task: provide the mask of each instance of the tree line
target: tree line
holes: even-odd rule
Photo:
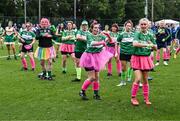
[[[77,20],[88,19],[86,20],[93,19],[102,20],[102,22],[106,23],[110,23],[114,22],[121,23],[128,19],[132,19],[135,23],[141,18],[146,16],[144,14],[145,0],[76,0],[77,2],[76,4],[77,8],[76,10]],[[62,21],[65,19],[73,19],[74,5],[74,0],[41,0],[41,14],[42,18],[44,16],[52,18],[55,22],[56,19]],[[154,20],[160,20],[158,19],[168,18],[178,20],[180,17],[180,0],[154,0]],[[3,21],[5,17],[6,18],[16,18],[16,20],[20,19],[22,22],[24,18],[24,0],[1,0],[0,5],[0,16],[1,16],[0,20]],[[32,20],[36,21],[38,20],[39,6],[38,8],[39,2],[39,0],[26,0],[27,10],[27,17],[32,19]],[[151,21],[152,15],[151,16],[152,5],[152,0],[148,0],[148,17]]]

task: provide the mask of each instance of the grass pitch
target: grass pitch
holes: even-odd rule
[[[153,81],[150,82],[150,100],[152,101],[152,105],[148,108],[143,102],[142,93],[141,89],[139,90],[138,97],[140,101],[140,105],[137,107],[132,106],[130,102],[131,83],[127,83],[127,86],[123,87],[115,87],[119,82],[120,78],[116,73],[115,67],[114,65],[113,75],[109,80],[106,75],[107,71],[102,71],[100,74],[100,94],[103,100],[99,101],[93,100],[93,92],[91,88],[88,89],[87,94],[90,100],[88,101],[82,101],[79,96],[78,93],[80,90],[83,82],[86,77],[86,73],[87,72],[83,71],[82,76],[82,81],[79,83],[73,83],[70,81],[76,77],[75,72],[74,65],[72,62],[71,58],[68,58],[67,70],[67,74],[61,74],[61,58],[56,59],[56,61],[53,65],[53,72],[56,76],[54,81],[43,81],[37,78],[37,74],[41,72],[40,63],[37,59],[36,62],[36,70],[33,72],[29,70],[28,72],[21,71],[21,62],[19,57],[17,61],[13,59],[9,60],[5,58],[0,58],[0,120],[180,120],[180,73],[180,56],[176,59],[171,59],[169,66],[166,67],[161,64],[161,65],[155,68],[156,72],[152,72],[149,74],[153,77]],[[0,56],[6,55],[7,51],[4,46],[4,50],[0,50]]]

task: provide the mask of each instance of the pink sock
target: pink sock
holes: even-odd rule
[[[170,48],[168,48],[167,51],[167,58],[169,61],[170,57]]]
[[[144,100],[148,100],[149,98],[149,85],[147,84],[143,84],[142,88],[143,92]]]
[[[122,73],[121,72],[121,62],[119,60],[117,63],[116,61],[116,65],[118,74]]]
[[[131,91],[131,95],[132,97],[136,97],[139,87],[139,84],[135,83],[133,83]]]
[[[35,63],[34,58],[30,58],[31,67],[34,69],[35,67]]]
[[[98,81],[95,81],[91,84],[93,84],[93,90],[97,90],[95,91],[99,90],[99,86],[100,86]]]
[[[156,57],[156,61],[159,61],[160,59],[160,50],[157,50]]]
[[[165,51],[163,51],[163,60],[167,60],[167,52]]]
[[[21,60],[24,68],[27,68],[27,62],[25,58],[22,58]]]
[[[108,64],[108,73],[112,74],[112,63],[110,61]]]
[[[89,84],[90,86],[92,82],[89,80],[85,80],[82,86],[82,90],[85,90],[83,91],[87,90],[87,89],[89,86]]]
[[[176,49],[176,54],[178,54],[180,50],[180,47]]]

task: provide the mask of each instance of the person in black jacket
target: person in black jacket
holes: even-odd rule
[[[159,28],[157,29],[156,36],[156,40],[158,51],[157,49],[156,59],[157,63],[154,65],[158,66],[159,65],[160,57],[160,49],[163,48],[163,58],[164,62],[163,64],[167,66],[168,65],[167,61],[168,57],[167,52],[167,40],[169,39],[170,35],[169,31],[168,30],[165,26],[165,22],[163,21],[161,21],[160,24]]]
[[[42,79],[46,79],[50,80],[54,79],[52,77],[51,70],[52,72],[52,59],[56,57],[56,53],[53,45],[52,39],[54,39],[55,35],[55,33],[51,30],[51,26],[49,20],[46,18],[42,18],[40,22],[40,27],[37,29],[36,34],[36,39],[39,40],[38,48],[37,49],[35,53],[35,57],[39,59],[41,62],[42,71],[43,71],[42,75],[40,75],[38,76]],[[47,66],[46,64],[47,61]]]
[[[177,40],[178,44],[178,49],[177,47],[176,51],[174,55],[174,58],[177,58],[177,55],[180,51],[180,43],[179,45],[180,41],[180,26],[179,26],[176,31],[175,38]]]

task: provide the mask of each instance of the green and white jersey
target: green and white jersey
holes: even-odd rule
[[[14,30],[16,30],[12,27],[6,27],[5,29],[6,35],[11,36],[9,35],[14,35]]]
[[[55,42],[60,43],[62,42],[62,37],[63,31],[62,30],[58,31],[58,34],[61,35],[56,37]]]
[[[0,28],[0,36],[3,35],[4,31],[4,30],[1,26]]]
[[[56,29],[57,30],[55,26],[56,25],[52,25],[51,24],[50,29],[53,33],[56,33]],[[59,40],[58,36],[54,35],[53,40],[54,40],[53,43],[54,45],[54,41],[57,42],[59,42]]]
[[[73,30],[65,30],[62,34],[62,39],[64,37],[71,36],[73,37],[69,40],[62,40],[62,43],[67,44],[74,44],[76,39],[76,32]]]
[[[15,42],[14,33],[15,35],[14,30],[16,30],[12,27],[6,27],[5,30],[5,35],[6,33],[5,38],[5,42]]]
[[[150,32],[144,33],[138,31],[138,32],[135,33],[134,37],[134,41],[139,43],[148,44],[150,43],[148,42],[154,43],[152,44],[156,44],[155,38],[154,37]],[[134,55],[145,56],[149,56],[151,53],[151,48],[147,47],[134,47]]]
[[[77,30],[77,35],[76,36],[80,35],[82,37],[86,38],[86,40],[82,41],[84,40],[76,40],[75,45],[75,52],[84,52],[85,51],[87,47],[87,35],[90,34],[89,31],[87,31],[79,30],[78,32]]]
[[[76,34],[78,31],[78,29],[73,29],[73,30]]]
[[[24,28],[20,28],[19,33],[23,32],[21,31],[26,31],[28,29]]]
[[[113,42],[111,43],[107,42],[107,46],[110,47],[114,47],[115,45],[115,43],[117,43],[118,34],[120,33],[110,32],[110,36],[111,36]]]
[[[36,36],[34,32],[28,31],[22,31],[20,34],[22,38],[23,40],[24,38],[25,43],[23,44],[31,44],[33,40],[33,38],[34,40]]]
[[[53,25],[51,25],[50,28],[53,33],[57,32],[56,31],[56,27]]]
[[[92,45],[93,42],[96,42],[105,41],[106,37],[100,34],[96,35],[94,35],[91,33],[87,35],[87,50],[86,48],[85,52],[90,53],[98,53],[102,51],[103,47],[103,45],[95,46]]]
[[[120,33],[117,39],[117,40],[120,44],[120,53],[128,55],[132,55],[134,51],[134,48],[132,44],[133,43],[134,33],[133,32],[129,32],[123,31],[125,32]]]

